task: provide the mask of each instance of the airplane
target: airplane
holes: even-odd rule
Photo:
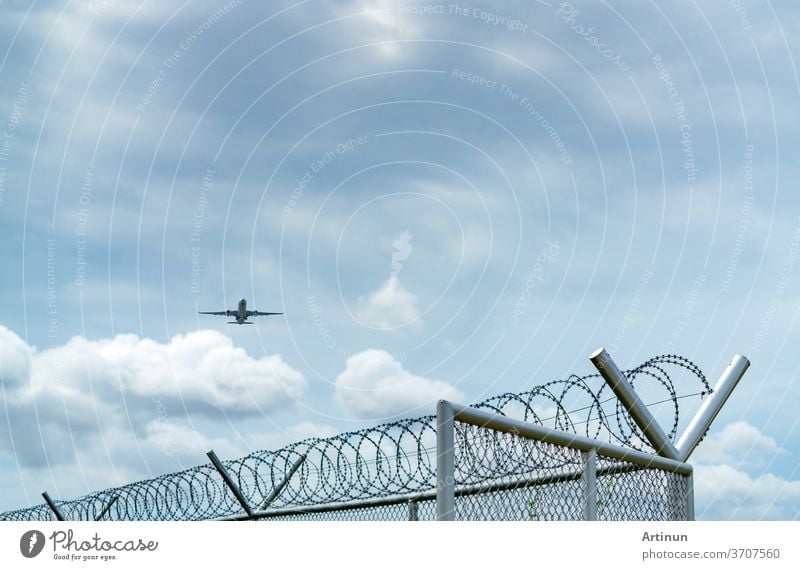
[[[239,301],[237,310],[232,310],[213,312],[198,312],[198,314],[216,315],[219,316],[235,317],[236,320],[228,322],[227,324],[237,324],[241,325],[246,324],[254,324],[246,320],[250,317],[276,315],[281,315],[284,313],[266,312],[247,310],[247,300],[243,298]]]

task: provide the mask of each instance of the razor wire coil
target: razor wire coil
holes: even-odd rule
[[[281,509],[308,508],[429,492],[436,486],[436,417],[430,415],[399,420],[326,438],[311,438],[271,451],[256,451],[244,457],[222,462],[252,508],[264,507],[275,511],[278,518]],[[103,520],[207,520],[239,514],[242,509],[212,464],[206,464],[57,503],[67,520],[93,520],[113,500]],[[491,412],[644,451],[653,451],[632,419],[596,373],[548,382],[521,393],[504,393],[487,399],[473,406]],[[457,427],[457,483],[461,485],[505,483],[535,474],[550,473],[555,481],[577,467],[575,451],[529,440],[522,442],[484,429],[480,434],[464,426]],[[703,396],[712,391],[700,367],[682,356],[670,354],[655,357],[624,373],[632,384],[642,386],[646,383],[667,393],[659,402],[671,405],[673,420],[668,436],[674,440],[680,417],[680,402],[688,397]],[[49,520],[52,514],[47,504],[0,513],[0,520]],[[624,496],[639,496],[632,491],[658,487],[652,480],[672,475],[636,474],[625,479],[624,485],[632,486]],[[477,516],[480,493],[459,502],[461,518]],[[688,394],[678,395],[672,376],[677,372],[687,374],[698,386],[690,387]],[[611,518],[636,517],[636,507],[643,499],[632,499]],[[298,517],[320,520],[341,520],[343,509],[327,516],[310,514]],[[541,511],[545,519],[573,515],[574,508],[561,513]],[[647,503],[649,516],[663,515],[665,510]],[[506,518],[524,518],[515,507],[507,512]],[[401,518],[396,506],[384,506],[385,512]],[[381,512],[377,507],[361,511],[367,518]],[[519,504],[523,504],[549,486],[545,485]],[[299,461],[299,465],[281,489],[280,485]],[[507,489],[490,493],[506,493],[506,499],[517,491]],[[494,518],[499,512],[484,513],[484,518]],[[423,513],[433,513],[425,500]],[[575,486],[571,483],[562,485],[567,490]]]

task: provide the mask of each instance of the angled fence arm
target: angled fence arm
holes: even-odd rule
[[[230,476],[228,472],[213,450],[210,450],[207,454],[212,463],[222,477],[227,486],[228,486],[248,516],[252,516],[253,512],[239,488]]]
[[[658,454],[673,460],[681,460],[680,454],[635,391],[630,383],[611,358],[604,348],[600,348],[590,355],[590,359],[601,375],[624,406]]]
[[[57,521],[65,521],[66,519],[48,493],[46,491],[42,493],[42,495],[45,501],[51,510],[55,514]]]
[[[437,404],[437,413],[436,417],[437,435],[436,502],[437,520],[454,520],[455,501],[454,460],[454,434],[455,420],[453,406],[445,400],[440,400]]]
[[[306,455],[302,455],[292,466],[280,482],[270,493],[260,505],[259,510],[265,510],[278,496],[288,484],[291,478],[297,470],[306,459]]]
[[[94,521],[99,521],[107,514],[110,509],[118,499],[118,495],[114,495],[108,503],[104,507],[99,514],[95,517]]]
[[[705,400],[677,442],[676,446],[681,460],[686,461],[704,436],[713,421],[750,365],[749,359],[737,353],[733,358],[714,387],[713,391]]]

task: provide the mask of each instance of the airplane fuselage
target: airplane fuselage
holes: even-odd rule
[[[238,304],[238,310],[235,316],[238,324],[242,324],[246,321],[248,316],[247,311],[247,303],[246,299],[242,298]]]

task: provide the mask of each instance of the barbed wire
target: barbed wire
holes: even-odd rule
[[[311,438],[271,451],[256,451],[242,458],[221,462],[250,506],[255,509],[278,509],[353,502],[429,491],[435,488],[436,422],[434,415],[399,420],[326,438]],[[58,502],[58,508],[67,520],[93,520],[102,514],[104,520],[208,520],[242,513],[242,508],[213,465],[208,464],[89,494],[78,499]],[[647,451],[653,451],[631,418],[597,374],[548,382],[523,393],[506,393],[486,399],[474,406],[502,415]],[[625,373],[631,383],[643,389],[646,383],[667,393],[656,402],[671,404],[674,419],[668,434],[673,440],[680,420],[680,401],[712,392],[701,369],[684,357],[670,354],[658,356]],[[474,480],[478,472],[480,481],[500,480],[511,473],[520,474],[520,463],[503,460],[503,454],[517,454],[502,437],[462,437],[457,460],[457,482]],[[0,514],[0,520],[48,520],[53,516],[49,507],[43,504]],[[689,394],[678,395],[670,373],[674,368],[687,374],[701,385],[688,387]],[[548,469],[570,466],[572,455],[555,450],[542,455]],[[521,463],[530,471],[538,468],[530,456]]]

